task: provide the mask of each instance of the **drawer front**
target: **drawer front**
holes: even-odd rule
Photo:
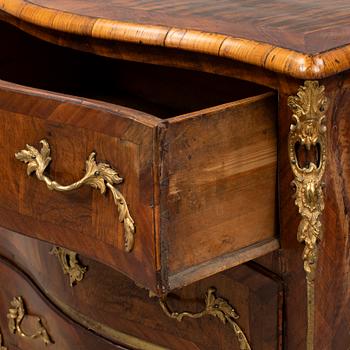
[[[71,287],[68,275],[63,275],[61,263],[55,255],[50,255],[51,245],[4,230],[0,230],[0,254],[5,256],[27,271],[33,279],[55,304],[76,320],[113,341],[137,349],[208,350],[240,349],[237,335],[229,322],[224,323],[212,313],[195,319],[185,316],[180,323],[164,313],[157,298],[150,298],[147,291],[138,287],[130,280],[109,267],[78,255],[78,264],[83,268],[87,268],[82,280],[77,282]],[[213,276],[169,294],[166,300],[169,309],[176,312],[189,311],[197,314],[205,309],[205,296],[210,288],[216,287],[215,296],[223,298],[240,316],[232,319],[244,333],[252,350],[265,350],[280,349],[282,291],[280,281],[259,268],[257,264],[249,266],[244,265]]]
[[[2,149],[0,153],[1,170],[0,195],[0,225],[34,237],[77,250],[115,267],[144,285],[154,287],[155,283],[153,210],[152,205],[153,199],[152,154],[154,126],[148,115],[123,108],[102,103],[98,105],[81,99],[40,92],[2,82],[0,86],[0,141]],[[97,163],[106,163],[116,170],[118,174],[125,181],[112,185],[125,199],[130,215],[135,222],[137,239],[129,252],[125,250],[126,229],[124,224],[128,216],[123,214],[117,204],[107,181],[101,179],[102,170],[98,167],[98,172],[93,171],[92,178],[85,180],[87,184],[78,189],[70,188],[63,192],[49,190],[47,186],[56,187],[52,184],[45,184],[49,178],[63,185],[69,185],[82,178],[87,171],[88,166],[85,162],[90,156],[95,151]],[[46,148],[38,142],[45,138],[51,149],[51,162],[40,176],[32,167],[32,176],[26,176],[31,163],[25,164],[19,160],[29,160],[33,158],[25,144],[31,145],[39,150]],[[111,179],[111,169],[106,168],[107,176]],[[107,186],[104,195],[100,190]],[[44,159],[48,154],[40,155]],[[90,157],[90,167],[93,162]],[[120,223],[120,213],[123,219]]]
[[[96,335],[70,320],[55,307],[48,302],[28,278],[6,260],[0,257],[0,329],[2,336],[2,345],[8,350],[20,349],[31,350],[51,349],[64,350],[70,350],[74,349],[87,350],[91,349],[111,350],[124,349],[123,347],[115,345],[111,342]]]

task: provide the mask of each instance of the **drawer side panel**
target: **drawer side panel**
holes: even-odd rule
[[[177,273],[220,257],[257,243],[273,239],[275,235],[275,209],[276,161],[277,154],[276,143],[276,103],[274,95],[266,94],[236,103],[228,104],[209,109],[173,120],[168,124],[167,143],[170,146],[165,158],[168,188],[163,189],[163,198],[169,203],[162,216],[167,222],[168,232],[164,239],[167,241],[169,275]]]

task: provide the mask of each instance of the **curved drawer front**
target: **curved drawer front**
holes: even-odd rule
[[[65,247],[112,266],[138,283],[159,294],[188,284],[267,253],[279,247],[275,236],[275,191],[276,173],[275,100],[273,94],[268,93],[162,120],[150,115],[120,106],[45,92],[0,81],[0,163],[0,226]]]
[[[35,91],[10,84],[0,83],[0,136],[1,144],[0,161],[2,165],[0,189],[0,225],[22,233],[77,250],[113,266],[141,283],[153,287],[155,283],[154,247],[152,166],[154,122],[145,114],[123,108],[91,103],[85,100]],[[137,241],[133,242],[135,233]]]
[[[194,314],[205,310],[205,298],[209,288],[217,288],[213,296],[224,299],[224,304],[218,308],[223,311],[226,305],[229,312],[233,307],[236,313],[224,324],[220,318],[210,311],[195,319],[186,316],[180,321],[170,317],[164,313],[158,299],[154,297],[150,298],[147,291],[137,286],[130,280],[108,267],[80,255],[76,257],[77,264],[86,270],[82,279],[71,288],[69,277],[63,273],[60,260],[54,255],[49,255],[53,245],[1,230],[0,237],[3,244],[0,253],[10,258],[19,266],[25,269],[53,302],[72,318],[113,341],[129,347],[144,350],[169,348],[173,350],[212,350],[241,349],[236,332],[230,321],[234,322],[244,334],[252,350],[266,350],[279,349],[281,322],[282,289],[281,284],[275,277],[269,276],[256,265],[248,266],[244,265],[216,275],[169,294],[166,300],[167,310],[176,312],[189,311]],[[31,258],[27,257],[27,251],[31,251]]]
[[[66,350],[77,349],[85,350],[92,349],[111,350],[124,349],[96,335],[70,320],[48,302],[30,281],[16,268],[5,260],[0,257],[0,327],[2,335],[3,344],[8,350],[17,349],[35,350],[48,349]]]

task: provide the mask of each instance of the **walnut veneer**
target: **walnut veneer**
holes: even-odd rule
[[[133,349],[348,350],[350,346],[349,201],[349,74],[350,62],[349,23],[350,5],[345,1],[219,0],[149,1],[37,0],[0,0],[0,301],[0,349]]]

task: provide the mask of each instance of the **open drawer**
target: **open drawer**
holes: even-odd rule
[[[261,87],[243,81],[196,72],[118,61],[78,52],[46,43],[8,27],[8,35],[1,39],[8,48],[0,62],[0,119],[0,177],[0,226],[71,249],[116,268],[139,284],[158,293],[185,285],[276,249],[278,245],[275,234],[276,134],[276,96]],[[109,166],[94,167],[94,159]],[[31,170],[31,176],[27,177],[27,169]],[[99,192],[106,187],[104,195]],[[95,151],[95,158],[89,156]]]

